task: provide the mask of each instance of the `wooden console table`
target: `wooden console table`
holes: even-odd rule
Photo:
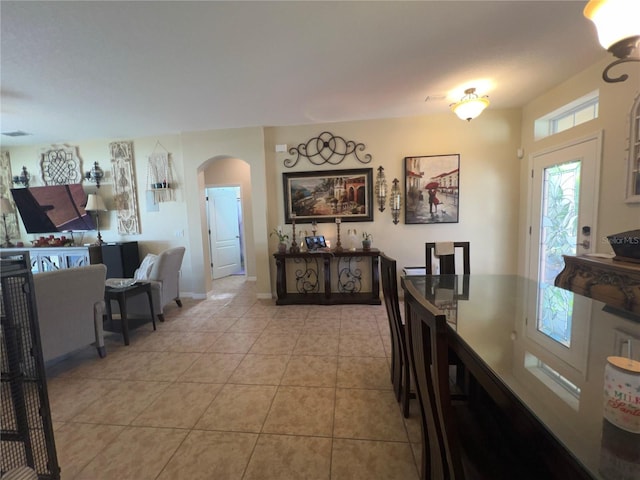
[[[555,285],[574,292],[603,302],[610,306],[632,312],[640,315],[640,264],[620,261],[604,258],[584,256],[572,256],[564,255],[565,267],[555,279]]]
[[[309,304],[321,304],[325,305],[346,304],[358,304],[381,305],[379,294],[379,250],[375,249],[365,250],[360,249],[353,251],[328,251],[289,253],[274,253],[277,270],[276,286],[277,298],[276,305]],[[295,292],[287,292],[287,265],[288,261],[301,266],[295,270]],[[371,269],[371,290],[363,293],[363,274],[361,266],[362,262],[367,262]]]

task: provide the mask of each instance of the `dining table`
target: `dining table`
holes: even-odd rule
[[[447,340],[450,351],[455,354],[473,380],[504,414],[515,434],[527,448],[531,457],[545,465],[553,478],[616,480],[640,478],[640,371],[618,371],[614,360],[640,362],[640,316],[564,289],[516,275],[473,274],[469,275],[401,275],[401,283],[405,303],[435,307],[447,316]]]

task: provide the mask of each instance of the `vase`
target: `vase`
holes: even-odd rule
[[[278,252],[281,253],[286,253],[287,249],[287,244],[283,242],[280,242],[278,245]]]
[[[371,246],[371,240],[363,240],[362,242],[362,246],[363,250],[370,250]]]

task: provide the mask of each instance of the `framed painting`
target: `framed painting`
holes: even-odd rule
[[[336,218],[346,221],[373,221],[373,195],[372,168],[367,169],[357,169],[299,172],[295,173],[283,173],[284,201],[285,219],[286,223],[291,223],[291,213],[295,214],[295,223],[328,222],[334,222]]]
[[[404,161],[405,183],[405,224],[457,223],[459,219],[459,182],[460,154],[455,154],[442,155],[405,157]]]

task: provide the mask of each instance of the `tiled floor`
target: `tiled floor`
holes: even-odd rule
[[[165,313],[166,321],[154,332],[148,323],[132,331],[131,346],[124,346],[120,335],[110,334],[107,340],[107,357],[100,360],[92,347],[48,368],[48,387],[54,425],[56,447],[63,480],[225,479],[332,479],[391,479],[406,480],[417,479],[420,433],[414,407],[411,420],[404,420],[389,381],[389,346],[387,317],[383,306],[275,306],[274,301],[256,300],[254,284],[238,276],[215,281],[212,294],[203,301],[184,300],[182,309],[172,304]]]

